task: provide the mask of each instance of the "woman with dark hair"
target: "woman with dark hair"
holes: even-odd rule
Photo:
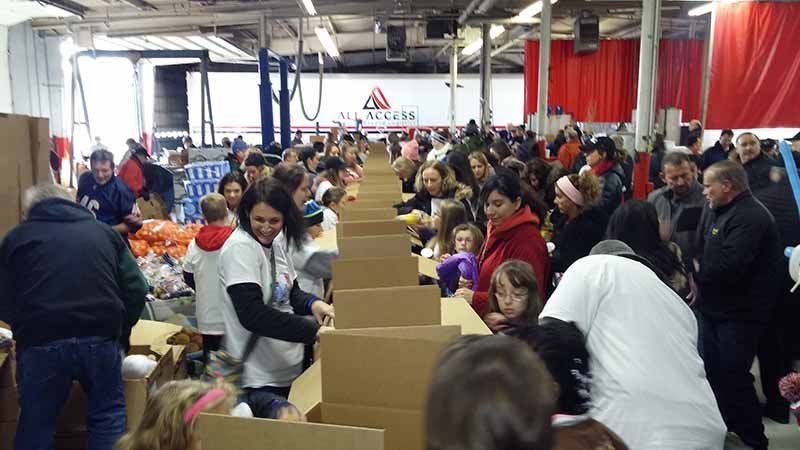
[[[345,188],[347,175],[345,163],[338,157],[328,157],[321,162],[321,171],[316,178],[311,190],[314,194],[314,198],[318,203],[322,203],[322,197],[329,188],[336,187]]]
[[[468,204],[469,221],[477,225],[484,232],[487,220],[480,203],[480,188],[475,178],[470,164],[470,160],[466,152],[456,151],[451,152],[447,163],[454,173],[456,180],[472,189],[473,196],[468,199]]]
[[[619,159],[622,155],[618,152],[615,142],[609,137],[602,136],[593,138],[581,148],[586,158],[586,163],[590,168],[600,179],[602,194],[598,206],[610,216],[622,202],[627,180]]]
[[[318,166],[320,162],[320,152],[318,147],[325,145],[318,142],[312,147],[303,147],[298,150],[298,162],[307,172],[309,176],[309,187],[313,185],[314,179],[317,173]]]
[[[551,173],[554,169],[550,164],[539,158],[534,158],[527,163],[527,177],[523,179],[526,185],[531,188],[532,193],[545,204],[548,208],[552,208],[554,204],[555,194],[554,186],[550,185],[547,181],[551,179]]]
[[[497,163],[496,167],[500,165],[507,158],[512,157],[512,152],[508,144],[500,139],[497,139],[492,142],[489,148],[490,152],[496,159]]]
[[[238,212],[239,224],[223,246],[219,256],[220,278],[224,292],[222,306],[226,334],[221,347],[245,363],[241,383],[247,403],[258,403],[260,397],[276,394],[287,398],[292,381],[302,372],[304,345],[312,345],[320,334],[328,329],[320,325],[326,317],[333,317],[335,309],[322,300],[301,290],[297,282],[297,275],[284,246],[275,244],[276,238],[281,234],[290,246],[300,248],[305,232],[302,216],[291,196],[278,180],[262,179],[251,185],[242,198]],[[309,320],[300,315],[311,315],[317,320]]]
[[[235,227],[237,222],[237,211],[242,197],[247,188],[248,184],[243,174],[238,171],[233,171],[225,175],[219,182],[218,193],[225,197],[228,207],[228,216],[226,221],[231,227]]]
[[[549,450],[552,442],[551,416],[554,412],[557,394],[553,381],[542,361],[524,344],[508,336],[500,334],[491,336],[468,335],[462,337],[443,351],[433,371],[426,407],[426,450]]]
[[[612,239],[622,241],[632,248],[636,254],[645,258],[657,269],[659,277],[677,293],[685,300],[690,292],[688,275],[680,259],[680,249],[672,242],[666,243],[660,239],[658,217],[655,207],[650,203],[639,200],[631,200],[622,204],[610,218],[606,233],[606,239]]]
[[[501,168],[486,184],[481,193],[481,203],[488,219],[487,236],[478,258],[480,275],[477,286],[471,286],[467,280],[461,280],[456,295],[466,299],[482,318],[489,312],[488,296],[492,275],[498,266],[507,260],[516,259],[529,263],[533,268],[538,282],[539,298],[545,299],[545,285],[549,275],[550,265],[548,252],[540,231],[541,218],[533,213],[525,203],[519,178],[514,172]]]
[[[282,163],[277,166],[274,171],[272,176],[283,184],[283,185],[290,193],[299,210],[303,210],[305,202],[309,199],[311,193],[309,188],[308,175],[307,171],[299,165],[295,164]]]
[[[666,152],[666,148],[664,140],[665,136],[661,133],[656,133],[655,136],[651,152],[651,156],[649,174],[649,181],[654,184],[654,189],[658,189],[664,186],[665,184],[661,178],[662,162]]]

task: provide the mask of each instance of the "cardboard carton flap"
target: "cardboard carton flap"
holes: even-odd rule
[[[317,360],[292,383],[288,400],[306,415],[321,403],[322,399],[322,378],[321,366],[322,360]]]
[[[366,427],[385,430],[385,450],[424,450],[424,422],[422,410],[411,410],[357,406],[328,403],[324,403],[321,408],[321,417],[323,422],[333,424]]]
[[[464,299],[456,298],[441,298],[441,325],[460,325],[463,334],[468,334],[491,335],[492,333],[486,324],[477,314],[471,306]]]
[[[325,362],[322,366],[322,393],[323,403],[335,403],[377,407],[405,409],[423,409],[433,367],[442,349],[460,335],[460,327],[434,327],[406,327],[336,331],[322,335],[321,344]]]
[[[389,257],[405,257],[411,255],[411,246],[409,238],[406,233],[391,235],[365,236],[339,238],[337,242],[340,259],[370,258]]]
[[[440,291],[438,286],[408,286],[352,290],[336,290],[336,328],[343,329],[380,327],[394,327],[428,325],[441,325],[441,310]],[[380,315],[374,312],[381,311]]]
[[[398,257],[351,259],[342,259],[332,262],[333,286],[334,291],[342,289],[361,289],[397,286],[418,286],[418,259],[413,256]]]
[[[197,423],[197,430],[204,450],[384,450],[384,430],[361,428],[356,427],[245,418],[208,414],[200,414]]]
[[[182,326],[161,322],[145,320],[139,320],[131,331],[130,342],[132,348],[139,347],[148,347],[160,344],[165,344],[168,337],[177,332],[181,331]]]

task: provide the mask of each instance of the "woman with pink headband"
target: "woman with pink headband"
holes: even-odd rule
[[[552,273],[563,273],[576,260],[588,255],[592,247],[602,240],[608,220],[607,214],[595,206],[601,194],[601,189],[598,178],[592,171],[585,171],[581,174],[572,174],[564,176],[558,179],[555,186],[555,204],[562,215],[554,222],[554,235],[552,241],[556,248],[551,252],[551,265]],[[552,282],[547,286],[552,290]]]

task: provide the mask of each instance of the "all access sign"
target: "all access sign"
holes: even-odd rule
[[[375,128],[380,128],[417,127],[419,122],[419,113],[417,105],[403,105],[396,108],[392,107],[388,99],[379,86],[374,86],[366,99],[360,111],[344,111],[339,113],[338,117],[339,121],[354,121],[361,120],[364,127]]]

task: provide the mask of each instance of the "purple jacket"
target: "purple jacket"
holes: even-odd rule
[[[436,266],[437,273],[442,284],[446,286],[451,293],[456,291],[458,287],[458,281],[460,277],[467,279],[472,281],[472,290],[478,286],[479,271],[476,257],[472,253],[466,252],[460,252],[451,256],[441,263]]]

